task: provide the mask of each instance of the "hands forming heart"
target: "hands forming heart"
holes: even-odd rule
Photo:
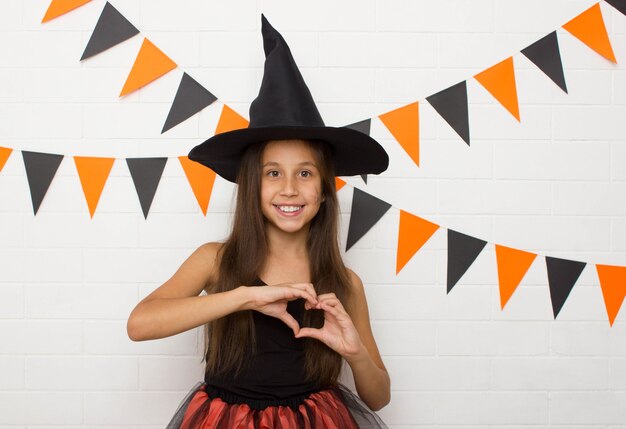
[[[254,287],[250,288],[252,303],[251,308],[272,317],[278,318],[293,330],[296,338],[310,337],[321,341],[344,357],[356,355],[362,347],[361,339],[349,315],[344,308],[341,302],[334,293],[328,293],[317,296],[311,283],[286,283],[282,284]],[[305,299],[305,310],[316,309],[324,311],[324,325],[320,328],[300,328],[299,324],[287,310],[287,302],[301,298]]]

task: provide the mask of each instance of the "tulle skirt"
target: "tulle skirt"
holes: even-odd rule
[[[277,405],[264,406],[261,401],[244,403],[225,393],[203,383],[197,383],[181,403],[167,427],[169,429],[272,429],[276,428],[289,429],[293,428],[314,429],[319,428],[332,429],[387,428],[380,418],[363,403],[358,396],[342,385],[314,392],[300,398],[290,398],[278,401]]]

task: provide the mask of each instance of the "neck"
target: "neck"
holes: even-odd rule
[[[266,228],[266,234],[268,246],[268,251],[271,256],[293,256],[300,257],[307,256],[307,247],[308,227],[297,232],[291,233],[282,231],[272,227],[270,224]]]

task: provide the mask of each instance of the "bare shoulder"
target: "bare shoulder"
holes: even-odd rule
[[[346,267],[347,272],[350,280],[350,299],[347,308],[348,312],[354,314],[352,313],[363,312],[363,306],[367,307],[365,296],[365,292],[363,283],[360,277],[350,268]]]
[[[193,251],[189,257],[184,261],[170,279],[168,280],[146,297],[147,300],[155,298],[175,298],[197,296],[210,285],[216,281],[219,267],[220,250],[224,243],[209,242],[201,245]]]

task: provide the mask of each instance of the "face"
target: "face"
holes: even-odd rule
[[[302,140],[277,140],[269,143],[265,146],[262,157],[261,184],[261,203],[262,211],[269,227],[276,228],[284,232],[297,232],[308,228],[311,221],[317,213],[323,200],[320,170],[313,150]]]

